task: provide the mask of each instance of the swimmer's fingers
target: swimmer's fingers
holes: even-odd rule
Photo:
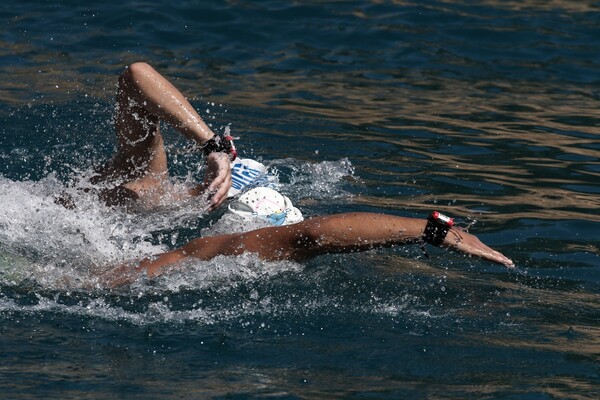
[[[223,180],[219,182],[215,179],[208,189],[210,202],[209,211],[213,211],[224,203],[227,198],[229,190],[231,186],[231,178],[229,174]],[[217,189],[213,191],[212,187],[215,187],[216,185]]]
[[[514,268],[514,264],[512,260],[495,250],[482,243],[477,237],[459,229],[453,228],[448,233],[442,245],[470,255],[472,255],[494,262],[504,265],[509,268]]]
[[[204,185],[209,195],[210,203],[209,211],[213,211],[221,205],[227,199],[227,195],[231,186],[231,172],[229,156],[227,154],[220,152],[216,152],[208,155],[206,162],[207,162],[207,169],[204,180]]]

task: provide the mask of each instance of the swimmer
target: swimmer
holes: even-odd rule
[[[230,139],[220,138],[209,128],[180,91],[147,63],[139,62],[128,66],[119,78],[115,124],[118,146],[116,155],[92,177],[91,183],[103,185],[100,195],[110,205],[141,204],[147,208],[162,204],[165,198],[171,199],[208,194],[210,199],[209,211],[216,209],[226,200],[231,184],[231,161],[235,156],[235,150]],[[130,283],[142,274],[152,277],[157,276],[186,259],[208,260],[219,255],[230,256],[252,253],[266,260],[302,260],[327,253],[362,251],[380,247],[426,242],[513,267],[511,260],[480,242],[478,238],[454,226],[433,226],[431,217],[427,220],[372,213],[352,213],[315,217],[304,221],[297,209],[283,202],[279,210],[271,210],[263,216],[277,225],[245,232],[198,238],[177,249],[134,263],[127,263],[109,271],[102,277],[103,282],[112,287]],[[200,147],[206,156],[207,170],[203,182],[182,194],[174,194],[168,175],[167,157],[160,131],[160,121],[165,121]],[[252,216],[259,215],[250,203],[243,205],[243,195],[231,210],[241,214],[244,205],[249,207]],[[275,198],[285,197],[276,192],[264,196]],[[66,206],[68,201],[57,199]]]
[[[229,205],[229,211],[250,218],[259,218],[274,225],[250,231],[197,238],[177,249],[135,262],[123,264],[105,273],[100,279],[103,284],[110,287],[122,286],[131,283],[143,275],[155,277],[178,266],[185,259],[208,260],[220,255],[235,256],[250,252],[267,261],[289,260],[300,261],[324,254],[356,252],[397,245],[420,244],[424,247],[426,243],[454,250],[513,268],[514,264],[509,258],[485,245],[477,237],[454,225],[452,219],[434,211],[428,219],[410,218],[386,214],[359,212],[314,217],[304,220],[298,209],[292,206],[288,198],[270,189],[254,188]],[[273,206],[264,207],[265,201]]]
[[[97,175],[91,178],[90,183],[109,188],[101,190],[100,195],[108,205],[121,205],[140,204],[147,209],[160,204],[163,198],[178,199],[185,197],[207,195],[210,201],[208,210],[212,211],[218,207],[226,200],[231,181],[230,160],[235,157],[235,150],[230,137],[220,138],[209,128],[181,92],[147,63],[139,62],[128,66],[119,77],[116,105],[115,126],[118,144],[117,152],[113,159],[97,171]],[[205,155],[207,169],[202,183],[190,189],[185,193],[175,193],[168,177],[167,157],[160,129],[160,120],[170,124],[178,131],[198,145]],[[68,200],[58,199],[62,203],[68,206]]]

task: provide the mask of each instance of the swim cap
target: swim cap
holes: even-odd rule
[[[258,218],[263,219],[273,226],[280,226],[292,224],[300,222],[304,219],[301,213],[297,208],[293,206],[289,198],[270,188],[264,187],[257,187],[246,192],[237,200],[229,204],[228,209],[230,212],[248,219],[253,218]]]
[[[235,162],[231,163],[231,174],[232,184],[228,193],[228,197],[234,197],[238,195],[251,187],[268,186],[269,181],[271,181],[276,178],[268,174],[268,168],[260,162],[251,159],[243,158],[237,158]]]

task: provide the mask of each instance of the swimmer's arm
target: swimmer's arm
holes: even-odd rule
[[[229,155],[222,152],[216,152],[208,155],[206,159],[207,169],[204,178],[203,183],[192,188],[187,193],[193,197],[208,195],[210,201],[210,205],[208,211],[213,211],[227,199],[228,192],[231,185],[231,172]]]
[[[169,123],[178,131],[201,146],[215,136],[214,132],[209,128],[183,94],[149,64],[142,62],[138,62],[128,66],[127,70],[122,75],[120,84],[130,98],[145,106],[148,112]],[[229,156],[223,153],[212,153],[207,158],[206,162],[207,168],[203,183],[198,189],[198,193],[208,193],[210,201],[209,211],[215,210],[226,200],[228,191],[231,186],[231,176]]]
[[[208,237],[197,238],[189,242],[180,248],[142,260],[135,269],[146,270],[147,276],[152,277],[160,275],[166,267],[174,266],[178,263],[186,259],[191,257],[203,260],[209,260],[219,255],[233,255],[234,253],[228,250],[227,241],[233,239],[239,235],[223,235]]]
[[[172,265],[186,258],[191,257],[207,261],[219,255],[237,255],[247,252],[257,254],[260,258],[272,261],[285,259],[300,260],[328,253],[352,252],[368,250],[373,248],[407,244],[420,242],[427,220],[372,213],[346,213],[312,218],[296,224],[280,227],[269,227],[248,232],[199,238],[191,241],[180,248],[142,261],[139,267],[147,269],[148,276],[159,276],[164,267]],[[500,253],[486,246],[475,236],[456,228],[452,228],[441,246],[470,255],[475,256],[513,268],[512,261]]]
[[[129,261],[119,265],[106,271],[99,276],[99,283],[101,286],[116,287],[127,285],[132,283],[145,273],[149,277],[154,277],[163,274],[166,268],[177,267],[180,262],[191,257],[203,260],[208,260],[220,255],[232,255],[244,253],[239,246],[242,234],[230,234],[198,238],[177,249],[149,257],[137,262]]]
[[[201,145],[214,136],[213,131],[209,128],[183,94],[151,66],[144,62],[137,62],[128,66],[121,78],[120,82],[128,92],[128,96],[144,106],[150,113],[171,124],[180,132],[190,139]]]

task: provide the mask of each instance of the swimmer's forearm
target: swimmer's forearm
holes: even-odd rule
[[[377,213],[354,212],[313,218],[304,222],[307,226],[307,235],[322,252],[333,252],[362,250],[377,247],[413,243],[419,241],[425,227],[426,221],[421,219],[409,218]]]
[[[153,114],[171,124],[179,131],[189,138],[195,141],[199,144],[202,144],[214,136],[213,132],[204,122],[200,116],[178,89],[149,65],[142,62],[131,64],[126,72],[130,79],[130,83],[134,85],[139,95],[138,101],[142,102],[147,109]]]
[[[312,224],[313,239],[317,239],[314,246],[307,248],[308,256],[312,256],[329,252],[341,252],[367,250],[371,248],[422,242],[422,236],[428,220],[395,216],[384,214],[362,213],[348,213],[312,219],[305,222]],[[501,253],[492,249],[480,241],[477,237],[458,228],[451,228],[441,246],[470,255],[475,256],[510,267],[514,267],[513,262]]]

